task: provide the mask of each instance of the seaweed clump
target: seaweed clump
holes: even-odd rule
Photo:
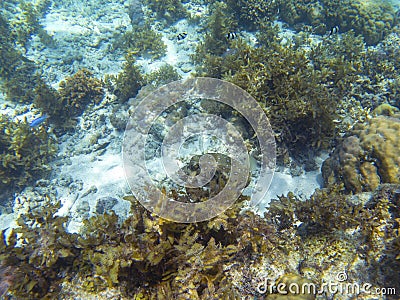
[[[158,69],[146,75],[145,78],[146,84],[150,84],[155,87],[156,87],[181,79],[181,77],[174,67],[168,64],[165,64]]]
[[[0,5],[2,9],[0,16],[0,74],[1,84],[6,94],[7,98],[13,101],[23,103],[31,103],[35,97],[34,92],[35,87],[41,81],[35,63],[24,56],[28,42],[33,34],[38,34],[42,41],[52,42],[51,38],[40,24],[39,20],[46,10],[50,2],[47,0],[42,1],[38,1],[34,4],[23,1],[17,5],[8,1],[3,1]]]
[[[309,157],[323,149],[329,149],[335,144],[335,138],[349,129],[353,122],[364,119],[367,114],[362,98],[361,89],[370,82],[382,87],[386,82],[374,75],[380,71],[373,68],[366,55],[366,48],[362,37],[356,35],[352,30],[337,37],[333,37],[322,42],[316,42],[310,39],[306,32],[291,39],[281,37],[279,28],[267,21],[259,25],[262,29],[257,36],[258,42],[257,46],[252,46],[240,37],[229,41],[218,33],[226,31],[226,14],[222,5],[209,17],[210,30],[198,48],[194,60],[197,64],[197,75],[220,78],[229,81],[241,87],[252,95],[264,109],[276,134],[278,149],[278,159],[287,165],[292,157],[302,163],[308,161]],[[371,76],[370,80],[365,76]]]
[[[141,294],[145,300],[157,295],[162,299],[183,299],[188,298],[195,299],[211,297],[221,298],[226,297],[234,298],[237,293],[234,288],[229,282],[229,278],[225,271],[227,266],[235,262],[256,259],[257,253],[266,251],[272,245],[274,229],[252,213],[238,214],[243,197],[236,206],[223,214],[209,221],[195,224],[184,224],[172,223],[153,216],[134,200],[133,205],[135,214],[122,224],[118,231],[107,229],[108,220],[105,225],[97,218],[90,219],[86,224],[86,236],[83,242],[88,246],[83,252],[84,261],[93,267],[95,276],[102,278],[103,284],[89,283],[89,287],[96,290],[101,287],[121,285],[127,294],[137,297]],[[105,238],[110,240],[110,232],[114,232],[111,237],[115,242],[106,244]],[[99,225],[105,232],[98,232]],[[263,237],[268,232],[269,238]],[[111,215],[107,218],[115,218]]]
[[[166,20],[166,22],[170,24],[188,16],[188,12],[186,8],[182,4],[181,0],[145,0],[144,3],[151,12],[155,14],[158,19],[162,19]]]
[[[20,1],[16,4],[15,1],[4,0],[0,6],[3,9],[4,15],[9,21],[12,30],[10,36],[21,49],[24,53],[26,51],[28,43],[32,35],[37,34],[42,41],[47,40],[51,40],[51,38],[46,31],[40,24],[40,19],[46,12],[51,3],[51,0],[39,0],[32,3],[24,1]]]
[[[232,11],[238,23],[242,26],[248,29],[253,30],[259,27],[260,24],[267,22],[273,21],[277,18],[279,6],[279,1],[267,1],[251,0],[247,1],[241,0],[237,1],[229,0],[225,0],[229,10]]]
[[[381,184],[371,194],[346,195],[343,186],[334,185],[317,191],[306,201],[302,201],[291,193],[272,202],[270,208],[270,214],[273,220],[282,226],[282,230],[289,230],[296,223],[296,236],[300,236],[302,241],[300,245],[299,253],[303,256],[298,265],[299,274],[317,282],[320,280],[322,274],[330,272],[333,265],[336,270],[344,267],[349,280],[359,280],[360,268],[364,269],[363,273],[368,274],[368,278],[361,276],[361,280],[366,280],[373,285],[399,288],[400,253],[399,240],[399,211],[400,192],[398,184]]]
[[[5,115],[0,115],[0,131],[3,133],[0,137],[0,155],[1,159],[0,172],[0,190],[13,190],[16,188],[21,188],[36,177],[45,173],[50,169],[47,164],[56,153],[57,148],[55,139],[47,132],[45,127],[41,126],[32,129],[26,121],[15,121]]]
[[[125,57],[125,61],[123,65],[122,70],[119,74],[115,75],[106,75],[104,80],[106,88],[117,96],[120,102],[126,102],[130,98],[135,97],[140,89],[145,83],[145,79],[143,77],[139,67],[136,64],[136,59],[134,54],[128,53]]]
[[[276,134],[279,149],[278,158],[285,160],[285,156],[289,153],[293,157],[300,157],[310,150],[326,149],[330,147],[330,142],[337,132],[336,127],[333,120],[337,119],[338,97],[339,91],[332,84],[331,77],[333,70],[323,65],[317,70],[308,52],[295,44],[284,46],[274,42],[268,47],[250,48],[245,52],[237,52],[248,58],[238,70],[231,69],[223,78],[241,87],[252,95],[264,109]]]
[[[65,226],[67,218],[54,215],[60,207],[60,204],[52,204],[48,201],[41,211],[36,210],[32,210],[20,216],[18,223],[19,227],[12,230],[11,234],[7,235],[3,230],[0,241],[0,259],[2,268],[9,273],[8,278],[1,278],[0,286],[4,284],[6,290],[14,296],[22,298],[41,299],[58,292],[60,287],[56,284],[62,279],[62,273],[67,271],[73,267],[73,263],[80,250],[77,247],[76,234],[67,233]]]
[[[205,26],[206,31],[202,40],[196,48],[196,52],[193,56],[193,60],[197,65],[197,73],[202,76],[206,76],[220,78],[226,69],[225,70],[223,65],[228,65],[228,62],[224,64],[224,54],[231,45],[231,41],[227,38],[227,34],[237,27],[237,23],[231,18],[229,18],[229,14],[226,3],[221,2],[215,2],[210,9],[211,15],[207,18]]]
[[[72,118],[80,116],[89,103],[97,104],[101,101],[104,95],[103,84],[101,80],[95,78],[89,70],[86,69],[82,69],[70,77],[68,77],[58,85],[60,89],[56,90],[46,85],[42,80],[35,90],[35,104],[40,108],[49,116],[51,122],[61,127],[68,127],[72,120]]]
[[[33,100],[34,96],[32,92],[38,79],[36,72],[36,67],[33,62],[28,59],[19,51],[15,47],[16,43],[13,37],[13,32],[11,26],[4,16],[0,13],[0,78],[3,82],[1,84],[5,91],[8,99],[17,102],[30,102]]]
[[[360,280],[359,274],[369,274],[368,282],[375,286],[399,287],[400,249],[398,227],[400,186],[386,184],[378,187],[367,199],[362,195],[356,197],[344,194],[342,186],[335,186],[317,191],[307,200],[301,201],[292,194],[283,196],[271,203],[269,211],[262,218],[249,211],[241,211],[246,197],[241,197],[234,206],[219,216],[205,222],[190,224],[173,223],[154,216],[144,208],[132,197],[126,197],[132,204],[132,214],[122,223],[115,214],[96,215],[85,221],[83,229],[80,234],[70,234],[65,231],[66,218],[54,215],[60,205],[47,204],[41,213],[35,210],[21,216],[18,222],[20,227],[13,230],[9,238],[5,240],[5,232],[0,247],[0,272],[6,275],[0,279],[0,287],[8,288],[10,294],[27,298],[41,298],[62,297],[71,294],[78,298],[85,295],[117,291],[120,299],[239,299],[245,296],[259,297],[256,288],[260,281],[260,272],[272,280],[280,282],[300,282],[321,284],[327,280],[334,270],[340,270],[344,265],[350,279]],[[314,299],[311,294],[291,295],[297,299]],[[267,294],[265,299],[281,299],[278,294]],[[327,292],[323,292],[326,297],[332,296]]]
[[[67,234],[65,230],[65,218],[53,216],[58,206],[47,205],[43,217],[30,212],[19,221],[20,228],[14,229],[7,243],[2,243],[1,252],[2,267],[15,269],[15,277],[11,281],[9,288],[10,294],[36,298],[60,294],[60,285],[63,280],[72,282],[91,292],[97,292],[114,287],[119,287],[123,295],[137,299],[152,299],[157,295],[158,299],[195,299],[215,297],[220,298],[238,298],[238,293],[230,282],[227,271],[240,261],[244,264],[257,259],[258,253],[264,253],[276,242],[273,227],[264,222],[261,218],[249,212],[238,214],[244,198],[236,206],[210,221],[194,224],[180,224],[166,221],[152,215],[133,199],[132,206],[133,214],[121,224],[115,214],[111,214],[95,216],[85,221],[83,234]],[[27,277],[31,272],[33,276]]]
[[[149,55],[153,59],[157,59],[165,55],[166,51],[166,46],[162,40],[162,34],[155,31],[151,28],[150,24],[147,23],[141,26],[137,24],[133,26],[132,30],[125,32],[121,37],[117,38],[113,45],[113,48],[120,49],[124,50],[125,52],[133,54],[138,56],[142,56]]]

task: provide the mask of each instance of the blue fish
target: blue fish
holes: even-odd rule
[[[31,122],[29,126],[32,128],[34,128],[38,126],[44,122],[48,117],[47,113],[46,115],[45,113],[44,115],[35,119]]]

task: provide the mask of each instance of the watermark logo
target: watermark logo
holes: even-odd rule
[[[249,180],[253,182],[250,192],[251,205],[257,205],[265,195],[271,182],[275,167],[275,140],[270,124],[264,112],[255,99],[242,89],[228,82],[211,78],[190,78],[165,85],[145,97],[132,111],[125,133],[123,143],[123,160],[126,178],[133,194],[143,206],[160,217],[173,221],[187,223],[205,221],[222,213],[234,203],[249,184]]]
[[[348,295],[355,296],[363,294],[370,295],[377,295],[381,296],[386,295],[396,295],[396,289],[392,287],[375,287],[369,283],[349,282],[347,273],[343,271],[336,274],[335,280],[326,282],[325,281],[318,285],[303,278],[302,280],[290,282],[290,280],[284,281],[276,281],[266,278],[259,282],[256,288],[257,293],[262,294],[274,294],[289,295],[287,294],[296,295],[300,294],[307,295],[320,295],[324,294],[333,295],[337,294],[340,295]]]

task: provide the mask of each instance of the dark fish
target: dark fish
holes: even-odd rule
[[[177,40],[179,41],[185,39],[187,36],[187,32],[181,32],[183,33],[179,33],[177,36]]]
[[[226,35],[227,39],[232,40],[237,38],[237,33],[233,32],[230,32]]]
[[[45,113],[44,115],[35,119],[31,122],[29,126],[33,128],[38,126],[44,122],[48,117],[47,113],[46,115]]]
[[[336,26],[332,27],[328,35],[329,36],[331,36],[338,33],[339,31],[339,26]]]

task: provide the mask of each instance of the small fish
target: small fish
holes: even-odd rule
[[[47,113],[46,115],[45,113],[44,115],[35,119],[31,122],[29,126],[32,128],[34,128],[38,126],[44,122],[48,117]]]
[[[227,39],[232,40],[237,38],[237,33],[233,32],[229,32],[226,36]]]
[[[187,32],[181,32],[183,33],[179,33],[177,36],[177,40],[180,41],[186,38],[187,36]]]
[[[328,35],[329,36],[331,36],[338,33],[339,31],[339,26],[336,26],[332,27]]]

